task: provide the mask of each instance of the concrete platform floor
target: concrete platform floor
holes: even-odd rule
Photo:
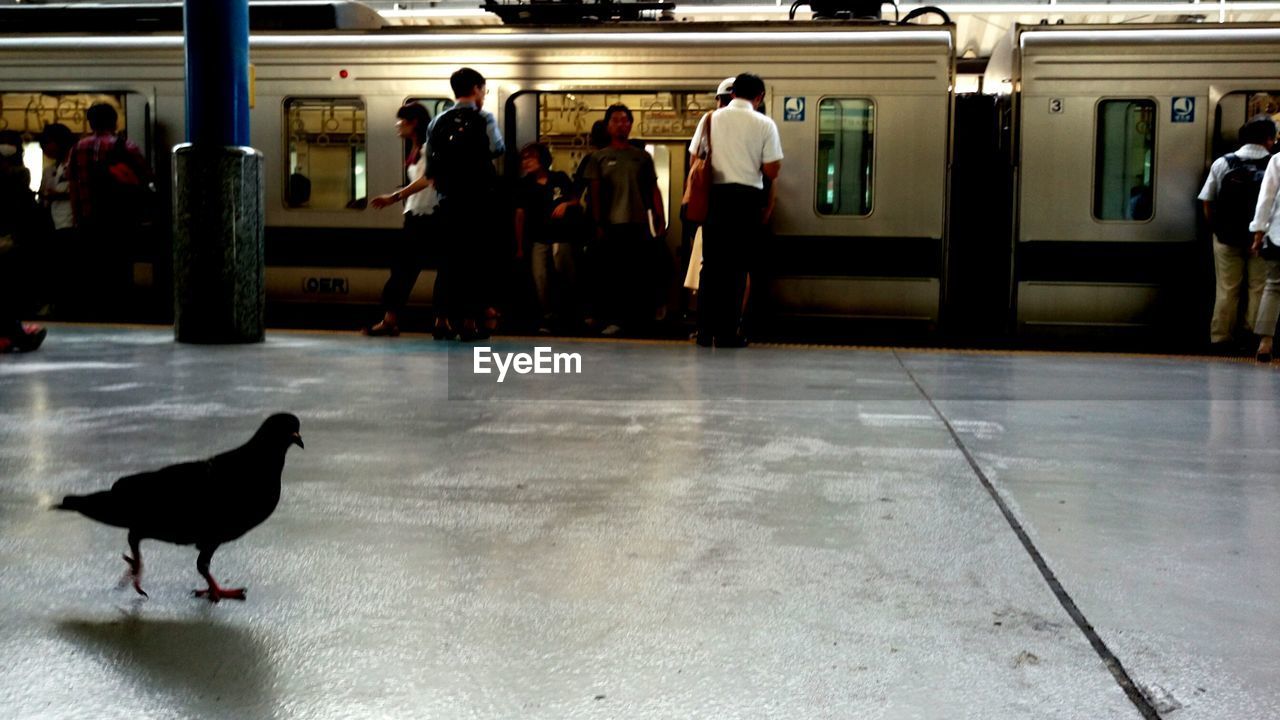
[[[1103,658],[1111,652],[1152,705],[1147,717],[1256,720],[1280,717],[1280,475],[1280,372],[1253,364],[1184,358],[757,347],[733,352],[662,343],[540,341],[582,357],[582,375],[511,376],[501,385],[471,373],[471,351],[417,337],[371,340],[350,335],[275,333],[262,346],[176,346],[168,329],[55,326],[38,354],[0,356],[0,714],[7,718],[974,718],[1140,718],[1142,713]],[[229,585],[248,585],[248,600],[211,605],[188,595],[199,583],[193,549],[145,542],[147,602],[118,587],[125,532],[46,508],[66,493],[105,488],[118,476],[232,448],[278,409],[299,414],[307,449],[290,451],[280,507],[264,525],[218,551],[212,571]],[[984,477],[1062,586],[1056,593],[983,482]],[[1065,606],[1097,631],[1096,648]],[[529,342],[495,341],[494,350],[529,349]]]

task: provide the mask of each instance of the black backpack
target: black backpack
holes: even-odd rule
[[[1213,230],[1219,241],[1228,246],[1246,248],[1252,245],[1253,233],[1248,230],[1254,215],[1258,197],[1267,166],[1270,160],[1269,156],[1251,160],[1242,159],[1233,153],[1225,156],[1229,167],[1221,179],[1219,190],[1213,204],[1212,221]]]
[[[429,148],[427,174],[434,180],[437,191],[446,197],[452,194],[484,192],[492,187],[496,174],[492,163],[486,119],[475,107],[454,107],[439,116],[427,139]]]

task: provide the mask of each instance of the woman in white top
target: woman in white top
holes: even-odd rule
[[[52,162],[44,171],[39,191],[42,203],[49,209],[56,232],[74,228],[67,173],[70,152],[77,140],[71,130],[65,125],[54,123],[46,126],[40,137],[40,145],[43,152]]]
[[[405,233],[396,247],[390,270],[391,274],[384,288],[382,299],[384,315],[381,321],[363,330],[364,334],[371,336],[399,336],[398,317],[406,304],[420,272],[428,244],[428,238],[434,231],[434,214],[438,201],[438,196],[431,181],[425,177],[426,161],[426,141],[430,115],[424,106],[416,102],[409,102],[397,111],[396,129],[399,136],[412,145],[406,163],[409,184],[391,193],[373,198],[370,203],[373,208],[381,209],[397,202],[404,202]],[[433,331],[434,338],[443,339],[453,336],[446,318],[437,315]]]
[[[69,188],[68,171],[70,153],[79,138],[66,126],[57,122],[45,126],[39,138],[40,147],[51,163],[44,168],[39,189],[40,204],[47,209],[52,220],[54,232],[51,246],[41,252],[47,258],[59,257],[80,258],[84,254],[76,242],[76,231]],[[84,305],[83,298],[76,297],[78,288],[87,287],[89,278],[96,268],[83,262],[73,262],[69,273],[59,273],[51,298],[60,312],[66,312],[70,306]]]

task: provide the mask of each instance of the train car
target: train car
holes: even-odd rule
[[[384,27],[366,9],[318,12],[300,31],[285,30],[283,15],[263,15],[253,34],[252,142],[267,158],[267,252],[269,308],[314,308],[311,319],[330,317],[338,307],[376,304],[400,221],[395,212],[368,209],[366,199],[403,183],[404,149],[393,133],[394,112],[403,102],[422,102],[434,116],[449,106],[448,75],[459,66],[472,65],[489,78],[488,108],[496,113],[510,152],[503,170],[514,181],[516,148],[535,139],[551,146],[555,167],[571,172],[586,151],[589,128],[609,104],[623,101],[637,114],[633,134],[654,156],[671,226],[663,259],[671,277],[669,305],[678,305],[679,200],[688,160],[687,141],[722,78],[750,69],[767,80],[766,112],[778,123],[785,156],[766,261],[753,279],[754,312],[774,334],[803,337],[820,323],[848,337],[921,335],[969,340],[1116,336],[1187,344],[1202,336],[1212,298],[1212,259],[1195,197],[1211,159],[1233,148],[1235,130],[1248,115],[1279,110],[1280,29],[1273,25],[1018,25],[988,63],[983,93],[956,94],[958,56],[955,26],[827,23],[630,23],[585,27]],[[83,110],[96,101],[118,105],[127,134],[146,149],[163,187],[169,180],[169,151],[184,135],[182,40],[171,14],[147,21],[146,29],[94,20],[102,30],[32,34],[37,15],[16,35],[0,13],[0,123],[31,137],[55,120],[83,132]],[[169,309],[167,218],[157,217],[153,233],[120,250],[134,257],[135,283],[151,308]],[[430,269],[411,298],[420,307],[430,304]],[[42,162],[33,142],[27,151],[34,168]]]
[[[571,172],[586,150],[590,126],[610,103],[624,102],[636,112],[634,136],[654,155],[672,224],[665,261],[678,278],[679,206],[688,159],[687,142],[702,115],[714,107],[714,89],[723,78],[750,69],[767,80],[766,110],[778,123],[785,155],[767,271],[757,278],[762,312],[773,316],[889,320],[927,330],[939,321],[945,239],[955,40],[950,26],[678,25],[653,23],[566,29],[343,30],[324,32],[255,32],[250,46],[254,74],[251,140],[267,157],[267,229],[268,294],[271,304],[375,303],[385,277],[387,250],[401,223],[395,212],[368,209],[365,199],[402,183],[404,149],[393,132],[394,112],[405,101],[420,101],[435,115],[449,104],[448,74],[461,65],[476,67],[490,80],[487,108],[496,112],[510,150],[537,139],[550,144],[557,168]],[[145,147],[162,178],[168,178],[168,148],[184,139],[182,37],[168,33],[0,37],[0,80],[5,121],[33,137],[55,119],[82,131],[84,107],[104,98],[122,107],[126,133]],[[135,248],[138,283],[145,287],[164,264],[164,233],[150,248]],[[414,302],[430,303],[429,275],[415,289]],[[507,158],[508,175],[519,165]]]
[[[1003,57],[992,57],[987,85],[1006,83],[1013,96],[1016,176],[1016,217],[1012,251],[1012,322],[1020,336],[1087,334],[1091,337],[1121,335],[1191,342],[1205,337],[1212,298],[1212,256],[1196,198],[1213,158],[1236,148],[1235,134],[1247,117],[1259,113],[1278,114],[1280,63],[1280,27],[1237,23],[1233,25],[1075,26],[1028,26],[1016,28]]]

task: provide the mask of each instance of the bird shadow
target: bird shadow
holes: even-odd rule
[[[268,717],[274,702],[275,672],[268,649],[262,640],[247,630],[217,622],[209,618],[166,620],[147,619],[131,614],[112,621],[67,619],[56,622],[58,635],[96,655],[103,663],[135,685],[143,695],[162,698],[183,717]]]

